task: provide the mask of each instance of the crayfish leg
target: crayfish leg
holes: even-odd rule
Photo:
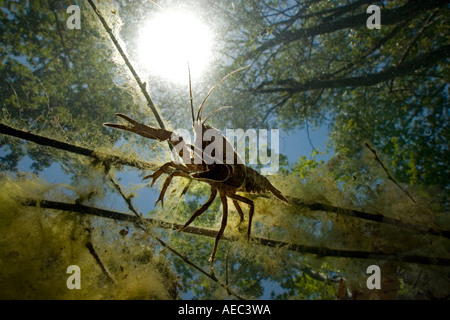
[[[188,183],[182,191],[180,197],[184,196],[187,192],[192,182],[192,178],[193,177],[189,176],[190,179]]]
[[[254,213],[254,204],[253,200],[252,200],[236,194],[233,194],[229,193],[228,195],[231,199],[243,202],[249,205],[250,207],[249,214],[249,218],[247,236],[248,240],[250,239],[252,222],[253,217]]]
[[[217,189],[215,188],[211,188],[211,193],[210,197],[200,208],[195,211],[191,217],[182,228],[178,230],[180,232],[184,230],[187,227],[199,216],[208,209],[214,200],[217,194]]]
[[[191,178],[187,173],[180,171],[176,171],[172,173],[166,178],[166,179],[163,185],[162,189],[158,198],[155,204],[155,207],[160,200],[163,207],[163,201],[165,193],[166,192],[168,187],[170,184],[173,177],[178,176],[184,177]]]
[[[219,241],[225,229],[227,224],[227,220],[228,208],[226,194],[220,192],[220,198],[222,202],[223,210],[223,214],[222,219],[221,226],[216,236],[213,251],[211,256],[209,260],[211,264],[211,268],[212,268]]]
[[[237,226],[238,227],[244,220],[244,215],[242,210],[238,202],[234,199],[233,198],[233,203],[239,214],[240,218],[240,220]]]
[[[164,164],[157,170],[154,173],[143,178],[143,180],[145,180],[149,178],[153,178],[152,182],[151,183],[151,187],[153,186],[156,181],[162,174],[166,173],[169,168],[172,167],[179,170],[184,172],[189,173],[188,169],[184,166],[176,163],[172,161]]]

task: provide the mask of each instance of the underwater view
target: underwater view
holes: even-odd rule
[[[448,1],[298,0],[79,0],[17,1],[0,0],[0,300],[448,300],[450,296],[450,155],[449,151],[450,47],[450,7]],[[223,309],[221,314],[270,314],[269,305],[249,306],[244,309]],[[214,311],[181,304],[177,314],[210,315]]]

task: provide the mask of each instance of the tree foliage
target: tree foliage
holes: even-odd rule
[[[119,137],[115,131],[107,135],[101,124],[109,119],[113,119],[115,112],[131,110],[139,112],[133,104],[133,97],[119,73],[123,72],[113,59],[114,51],[88,7],[81,7],[83,28],[79,30],[69,30],[65,24],[70,15],[66,12],[67,5],[60,1],[50,1],[42,3],[35,1],[22,2],[12,1],[3,1],[2,5],[0,25],[2,40],[0,48],[0,58],[2,62],[0,69],[2,122],[37,133],[58,137],[62,140],[78,144],[82,142],[93,148],[103,145],[111,145]],[[50,165],[55,159],[37,149],[30,148],[24,149],[22,143],[6,141],[2,136],[2,146],[8,146],[9,153],[1,158],[3,169],[17,169],[18,162],[26,153],[33,161],[33,167],[37,172]]]
[[[227,40],[237,34],[234,41],[227,42],[227,51],[235,60],[235,65],[251,64],[242,82],[241,90],[253,94],[254,120],[273,125],[281,124],[286,128],[303,127],[308,121],[315,124],[329,123],[334,150],[346,156],[356,156],[365,142],[371,143],[389,158],[392,169],[401,181],[414,185],[436,185],[443,189],[447,187],[449,149],[448,144],[449,133],[446,127],[448,120],[448,62],[449,54],[448,23],[449,13],[446,1],[379,1],[307,1],[303,2],[283,1],[237,1],[228,13],[237,28],[229,28]],[[370,15],[365,12],[369,4],[378,4],[381,9],[381,29],[367,29],[366,21]],[[234,113],[239,114],[241,108],[248,108],[249,103],[236,101]]]

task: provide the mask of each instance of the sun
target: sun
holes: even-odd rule
[[[140,64],[144,68],[151,74],[156,75],[171,81],[181,83],[185,83],[188,78],[188,71],[187,64],[189,63],[192,78],[195,78],[202,74],[210,59],[212,48],[212,36],[207,26],[198,18],[194,15],[189,13],[178,11],[171,11],[162,13],[154,17],[140,30],[138,51]]]

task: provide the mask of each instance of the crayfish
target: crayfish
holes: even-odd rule
[[[190,100],[193,126],[196,139],[194,145],[187,142],[175,132],[142,124],[123,114],[115,114],[119,117],[127,121],[126,125],[109,123],[103,125],[136,133],[146,138],[160,141],[168,141],[174,155],[183,161],[171,161],[164,164],[152,174],[145,177],[144,179],[152,178],[151,187],[164,172],[169,174],[164,183],[155,205],[160,201],[162,205],[165,193],[174,177],[182,177],[205,182],[209,184],[211,188],[209,199],[198,209],[194,212],[190,218],[179,231],[183,230],[210,207],[218,193],[222,204],[223,214],[220,228],[216,236],[213,250],[209,260],[212,267],[218,246],[218,242],[223,234],[227,224],[228,208],[227,198],[231,199],[240,217],[240,224],[244,219],[244,214],[239,202],[249,205],[249,218],[247,234],[249,240],[251,233],[252,220],[254,213],[254,204],[253,200],[237,194],[237,192],[254,193],[265,193],[270,192],[285,203],[290,203],[279,190],[274,187],[268,179],[252,168],[245,165],[242,161],[231,143],[216,129],[205,123],[215,112],[227,107],[218,108],[202,122],[203,107],[207,99],[215,88],[223,81],[241,68],[232,72],[226,76],[217,84],[211,88],[198,109],[196,118],[194,115],[194,110],[190,74],[189,78]],[[203,139],[205,131],[213,134],[214,140]],[[220,143],[221,148],[211,148],[213,141],[217,147]],[[210,149],[211,153],[206,153],[205,149]],[[224,150],[228,150],[226,158]],[[188,190],[184,189],[182,195]]]

